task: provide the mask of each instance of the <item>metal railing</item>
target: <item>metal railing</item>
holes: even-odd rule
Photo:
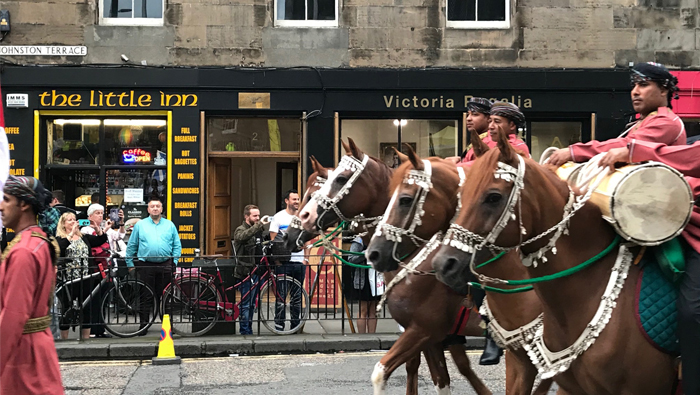
[[[234,257],[179,257],[177,266],[170,259],[164,263],[135,261],[134,267],[129,268],[123,258],[87,258],[79,260],[63,258],[59,259],[56,290],[52,311],[54,318],[52,327],[56,338],[63,337],[74,339],[87,330],[98,337],[105,333],[121,337],[159,334],[163,314],[169,314],[174,334],[184,336],[240,334],[290,334],[298,332],[348,334],[369,331],[396,333],[400,329],[384,308],[380,314],[374,314],[382,289],[383,277],[367,269],[348,266],[326,255],[310,255],[307,262],[281,262],[268,258],[270,263],[249,266],[241,262],[260,261],[260,257],[242,256]]]

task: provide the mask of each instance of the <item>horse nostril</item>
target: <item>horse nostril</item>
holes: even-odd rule
[[[453,258],[454,257],[449,257],[445,262],[443,271],[447,274],[454,275],[455,268],[458,263],[457,259]]]
[[[308,211],[305,211],[300,214],[300,219],[303,221],[307,220],[309,218],[310,214]]]
[[[379,261],[380,257],[380,253],[376,250],[374,250],[369,253],[368,259],[371,263],[375,263]]]

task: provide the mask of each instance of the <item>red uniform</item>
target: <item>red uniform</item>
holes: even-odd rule
[[[509,140],[510,144],[518,151],[525,153],[527,158],[530,158],[530,153],[526,143],[521,140],[514,134],[509,134]],[[469,149],[463,160],[458,163],[463,164],[468,163],[474,161],[476,158],[473,149]],[[492,140],[490,134],[485,137],[481,140],[491,149],[495,148],[497,145],[497,141]]]
[[[630,156],[630,162],[640,162],[651,160],[661,162],[670,166],[684,174],[692,189],[696,200],[700,195],[700,143],[691,145],[677,146],[667,146],[663,144],[655,143],[633,139],[629,144]],[[693,211],[690,222],[686,227],[682,235],[694,250],[700,252],[700,209],[697,205],[693,207]]]
[[[671,146],[686,144],[686,134],[682,120],[667,107],[661,107],[656,111],[651,113],[646,117],[632,126],[626,136],[602,141],[591,141],[587,143],[580,143],[572,144],[569,148],[573,162],[583,162],[587,161],[597,154],[606,152],[613,148],[618,148],[625,147],[633,139],[656,142]]]
[[[38,226],[31,226],[14,237],[21,237],[19,241],[8,246],[0,266],[0,394],[5,395],[44,395],[64,394],[56,350],[50,329],[28,334],[22,334],[28,319],[48,316],[56,275],[56,270],[51,258],[50,245],[45,239],[31,234],[46,235]]]

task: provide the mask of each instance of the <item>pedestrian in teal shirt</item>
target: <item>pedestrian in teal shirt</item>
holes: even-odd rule
[[[126,253],[126,262],[130,272],[135,272],[136,277],[152,287],[155,292],[156,300],[159,306],[165,288],[172,280],[172,274],[181,252],[181,244],[177,230],[173,222],[162,217],[162,204],[160,200],[153,198],[148,202],[148,209],[149,217],[139,221],[133,226]],[[139,317],[142,323],[149,322],[148,312],[142,312]],[[135,263],[133,257],[137,258]],[[146,331],[140,334],[145,335]]]

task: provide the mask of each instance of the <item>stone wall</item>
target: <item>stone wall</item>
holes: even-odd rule
[[[445,0],[340,0],[339,28],[278,28],[273,23],[273,0],[166,0],[165,27],[98,26],[98,0],[14,0],[0,2],[0,7],[10,11],[12,31],[2,43],[18,45],[43,44],[88,45],[88,57],[40,58],[11,58],[19,63],[121,63],[120,54],[126,54],[134,64],[145,60],[150,65],[210,65],[260,67],[310,66],[349,67],[562,67],[605,68],[627,66],[630,62],[654,60],[676,67],[700,68],[700,18],[698,14],[698,0],[511,0],[511,27],[507,29],[463,29],[445,28]]]

